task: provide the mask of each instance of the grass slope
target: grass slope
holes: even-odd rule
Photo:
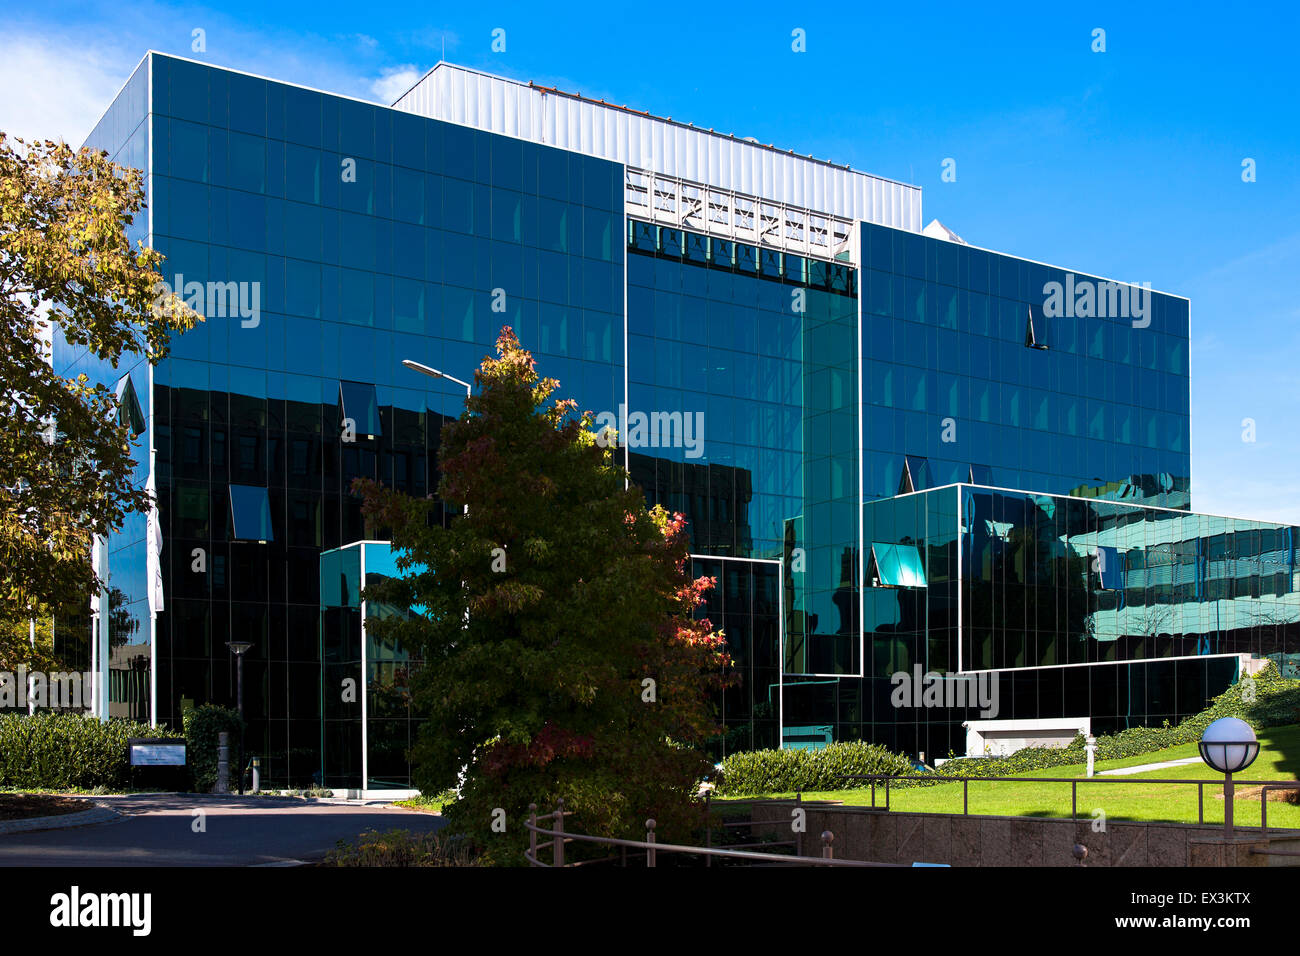
[[[1197,787],[1144,783],[1148,779],[1204,780],[1204,822],[1223,823],[1222,777],[1199,762],[1115,778],[1092,778],[1117,782],[1092,782],[1078,785],[1078,818],[1091,820],[1099,809],[1109,821],[1127,820],[1196,823],[1198,818]],[[969,783],[969,810],[971,814],[1068,818],[1071,812],[1071,785],[1064,783],[1033,783],[1034,778],[1053,777],[1087,779],[1085,764],[1073,764],[1014,774],[1016,781]],[[1262,752],[1241,779],[1285,782],[1300,779],[1300,724],[1259,731]],[[962,813],[962,783],[945,783],[890,791],[890,804],[893,811]],[[1183,744],[1151,753],[1096,763],[1097,771],[1200,756],[1196,744]],[[1238,786],[1233,818],[1238,826],[1260,825],[1260,804],[1257,792],[1251,799],[1244,794],[1258,788]],[[1268,826],[1300,828],[1300,807],[1275,798],[1268,803]],[[838,800],[847,805],[871,806],[871,789],[854,789],[803,793],[806,800]],[[714,801],[729,812],[740,808],[747,800]],[[883,788],[876,788],[877,806],[884,806]],[[770,793],[755,797],[793,797],[794,793]],[[980,772],[972,766],[971,776]]]

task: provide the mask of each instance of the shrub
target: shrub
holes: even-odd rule
[[[854,742],[832,744],[823,750],[765,750],[733,754],[724,761],[717,792],[721,797],[764,793],[850,789],[835,777],[840,774],[913,774],[911,762],[876,745]],[[1175,725],[1135,727],[1097,738],[1096,760],[1112,760],[1153,753],[1177,745],[1198,742],[1209,723],[1226,716],[1241,717],[1258,730],[1300,722],[1300,681],[1282,678],[1272,661],[1248,683],[1239,680],[1212,701],[1207,709]],[[1080,734],[1065,748],[1027,747],[1008,755],[948,761],[923,780],[900,780],[890,783],[892,787],[926,786],[949,778],[968,776],[1003,776],[1086,762],[1085,738]],[[870,786],[867,781],[858,781],[853,786]]]
[[[239,751],[243,721],[237,710],[212,704],[204,704],[186,711],[184,717],[185,736],[187,741],[188,758],[196,792],[209,792],[217,783],[217,773],[219,737],[220,732],[229,732],[230,760],[230,786],[236,786],[242,765],[242,756]]]
[[[469,850],[468,841],[441,832],[435,833],[414,834],[406,830],[394,829],[381,834],[374,831],[363,832],[355,846],[342,841],[327,855],[326,864],[335,866],[384,867],[452,867],[481,865]]]
[[[1160,727],[1136,727],[1097,737],[1096,760],[1111,760],[1149,754],[1175,746],[1199,741],[1206,727],[1215,720],[1230,716],[1245,720],[1258,730],[1300,722],[1300,681],[1282,678],[1271,660],[1262,671],[1254,676],[1250,685],[1241,679],[1214,699],[1207,709],[1175,725],[1165,724]],[[949,761],[937,769],[935,776],[939,778],[958,776],[999,776],[1086,762],[1085,738],[1078,734],[1066,748],[1029,747],[1005,756]],[[898,786],[924,785],[929,781],[899,781]]]
[[[847,774],[906,774],[912,771],[911,761],[879,745],[858,741],[833,743],[818,750],[792,749],[752,751],[729,755],[722,763],[722,777],[717,786],[717,794],[728,796],[783,792],[837,790],[871,785],[866,781],[845,781],[839,778]]]
[[[81,713],[39,712],[32,715],[8,713],[0,716],[0,786],[27,789],[82,790],[97,789],[124,790],[131,784],[127,740],[133,737],[180,737],[175,731],[117,718],[104,723]]]

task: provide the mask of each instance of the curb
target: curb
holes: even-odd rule
[[[45,830],[64,829],[109,822],[118,818],[120,814],[110,807],[97,803],[90,809],[74,813],[7,821],[0,821],[0,835]]]

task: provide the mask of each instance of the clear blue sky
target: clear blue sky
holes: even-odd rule
[[[0,11],[0,130],[80,141],[144,51],[152,48],[381,102],[444,55],[453,62],[577,92],[786,147],[922,186],[925,221],[936,217],[974,244],[1184,295],[1192,300],[1193,505],[1198,511],[1300,522],[1300,303],[1300,80],[1296,69],[1300,14],[1288,5],[1095,4],[1074,12],[1039,3],[1011,6],[874,5],[698,4],[613,11],[598,2],[503,4],[226,3],[216,6],[121,2],[98,4],[22,1]],[[191,52],[191,30],[206,31],[206,53]],[[957,181],[941,182],[941,163],[956,160]],[[490,50],[494,28],[506,30],[505,53]],[[793,53],[791,32],[806,31],[807,51]],[[1246,157],[1257,163],[1257,182],[1241,181]],[[1091,52],[1095,28],[1105,29],[1106,52]],[[1241,441],[1246,417],[1256,422],[1257,442]]]

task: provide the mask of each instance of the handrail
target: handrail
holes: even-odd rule
[[[696,855],[767,861],[788,865],[888,867],[896,867],[900,865],[841,859],[830,857],[821,858],[799,857],[760,853],[742,850],[725,850],[675,844],[666,844],[653,841],[637,841],[580,834],[568,833],[566,842],[587,842],[613,846],[640,848],[652,852],[657,851],[676,852]],[[539,828],[535,830],[525,823],[529,830],[541,835],[553,835],[558,836],[558,832]]]
[[[941,776],[934,774],[846,774],[835,777],[840,780],[871,780],[871,809],[877,809],[875,799],[876,781],[883,781],[885,792],[884,811],[890,812],[889,784],[891,780],[918,780],[936,784],[959,783],[963,785],[963,815],[969,815],[969,797],[968,786],[970,782],[1071,783],[1072,812],[1071,820],[1077,823],[1077,786],[1081,783],[1108,783],[1113,784],[1134,783],[1168,785],[1196,785],[1198,793],[1198,823],[1204,825],[1204,786],[1209,785],[1219,787],[1227,781],[1221,780],[1146,778],[1131,779],[1127,776],[1060,777],[972,776]],[[1267,830],[1266,811],[1267,794],[1270,789],[1283,789],[1300,790],[1300,782],[1293,783],[1261,780],[1243,780],[1233,778],[1230,783],[1235,786],[1261,786],[1261,832]]]
[[[943,776],[936,774],[910,775],[876,774],[837,775],[837,779],[858,779],[899,780],[904,779],[927,780],[937,783],[969,781],[974,782],[988,781],[997,782],[1042,782],[1119,783],[1203,784],[1222,785],[1222,780],[1177,779],[1165,778],[1142,778],[1131,779],[1127,776],[1063,777],[1009,777]],[[1258,780],[1244,780],[1233,777],[1233,783],[1241,786],[1272,785],[1286,782]]]
[[[780,847],[794,847],[796,857],[803,857],[803,830],[796,831],[792,840],[778,841],[767,840],[756,843],[730,844],[734,848],[745,848],[753,846]],[[703,813],[704,817],[705,847],[711,850],[713,845],[712,799],[713,795],[712,790],[707,790],[704,795]],[[787,798],[760,798],[742,801],[749,806],[788,805],[791,801]],[[837,805],[837,801],[804,801],[801,792],[796,794],[794,801],[795,807],[812,808]],[[731,821],[722,820],[718,825],[722,830],[724,836],[727,829],[753,828],[753,820]],[[705,867],[711,867],[711,858],[706,856]]]
[[[705,847],[659,843],[655,838],[655,820],[646,820],[647,839],[643,841],[631,840],[576,833],[563,829],[563,817],[573,813],[563,811],[563,800],[559,799],[555,812],[538,816],[536,804],[531,804],[529,818],[524,824],[529,833],[529,849],[525,851],[525,859],[533,866],[557,868],[565,867],[563,849],[566,843],[583,842],[615,847],[641,849],[646,851],[647,867],[655,867],[658,852],[681,853],[704,857],[709,860],[715,857],[759,861],[781,865],[863,867],[897,867],[901,865],[834,858],[832,846],[834,835],[829,830],[822,833],[822,857],[789,856],[741,850],[728,850]],[[553,847],[553,861],[548,864],[538,859],[537,850],[549,845]],[[549,829],[539,826],[538,822],[553,817],[558,817],[559,828]],[[553,839],[539,846],[537,836],[549,836]]]
[[[1300,782],[1295,783],[1281,783],[1267,784],[1261,787],[1261,831],[1266,830],[1267,801],[1267,795],[1270,790],[1300,790]],[[1293,855],[1290,853],[1281,853],[1278,855]]]

